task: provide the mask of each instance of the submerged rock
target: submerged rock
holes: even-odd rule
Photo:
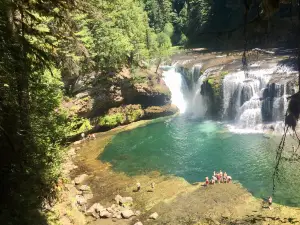
[[[87,174],[82,174],[78,176],[74,179],[75,184],[78,185],[82,183],[88,176]]]
[[[152,219],[156,220],[158,217],[158,212],[157,214],[156,212],[152,214],[148,217],[151,219]]]
[[[131,210],[125,210],[121,212],[122,217],[126,219],[127,219],[135,215],[133,211]]]

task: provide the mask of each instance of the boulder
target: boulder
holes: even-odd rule
[[[77,204],[81,206],[86,204],[87,202],[87,200],[81,195],[76,195],[76,198],[75,196]]]
[[[122,197],[120,201],[121,204],[125,206],[132,205],[133,203],[133,198],[131,197]]]
[[[115,211],[115,210],[110,207],[106,209],[107,211],[113,214]]]
[[[120,212],[115,212],[112,214],[112,218],[114,218],[121,219],[122,217]]]
[[[99,213],[94,212],[91,214],[94,218],[99,219],[100,217]]]
[[[133,211],[131,210],[125,210],[121,212],[122,217],[126,219],[128,219],[133,216],[135,215]]]
[[[95,203],[87,210],[86,214],[88,215],[92,215],[93,213],[97,213],[97,214],[102,210],[105,208],[99,203]]]
[[[141,213],[138,209],[135,213],[136,216],[140,216],[141,214]]]
[[[142,222],[138,221],[140,222],[138,222],[133,225],[143,225]]]
[[[158,212],[157,214],[156,212],[152,214],[148,217],[151,219],[152,219],[156,220],[158,217]]]
[[[115,200],[117,203],[117,204],[121,204],[120,203],[122,199],[122,196],[118,195],[116,195]]]
[[[82,183],[88,176],[87,174],[82,174],[78,176],[74,179],[75,184],[78,185]]]
[[[112,214],[106,210],[102,210],[102,212],[101,210],[99,214],[101,218],[108,218],[112,217]]]
[[[87,192],[91,192],[91,188],[87,185],[81,185],[79,188],[80,191]]]
[[[93,194],[91,193],[83,193],[83,197],[87,200],[89,200],[93,198]]]

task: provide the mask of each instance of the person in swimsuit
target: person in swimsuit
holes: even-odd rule
[[[228,173],[224,172],[223,179],[224,183],[227,183],[227,174]]]
[[[220,183],[221,177],[219,173],[217,175],[216,173],[217,180],[220,185]]]
[[[205,185],[208,186],[209,184],[209,178],[207,176],[205,179]]]
[[[223,173],[221,169],[219,174],[220,176],[220,180],[222,184],[223,182]]]
[[[232,179],[232,177],[231,176],[227,176],[227,183],[230,183]]]
[[[211,183],[213,186],[215,183],[215,176],[212,176]]]

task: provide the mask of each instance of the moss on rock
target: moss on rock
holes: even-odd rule
[[[213,91],[213,93],[215,97],[219,97],[221,93],[222,80],[223,80],[225,76],[230,72],[226,71],[222,71],[220,72],[215,74],[208,77],[207,82],[211,87]]]

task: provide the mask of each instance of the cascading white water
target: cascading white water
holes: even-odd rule
[[[233,120],[236,122],[238,128],[249,129],[254,129],[258,128],[263,121],[262,104],[263,92],[267,85],[271,77],[271,74],[275,71],[276,67],[274,66],[273,68],[267,69],[250,70],[247,79],[245,76],[244,72],[240,71],[226,76],[223,81],[223,115],[226,119]],[[277,110],[273,108],[277,103],[275,99],[275,101],[273,101],[271,106],[269,102],[265,103],[266,105],[268,104],[272,107],[274,116],[277,113],[279,113],[280,109]],[[279,94],[281,99],[282,99],[281,94]]]
[[[165,68],[165,70],[163,73],[163,79],[166,84],[168,87],[171,93],[171,98],[172,104],[176,105],[181,113],[183,113],[186,111],[187,105],[186,101],[185,101],[183,92],[187,89],[187,87],[183,78],[181,74],[177,72],[176,71],[174,67],[168,67],[170,68]]]
[[[251,68],[246,79],[244,71],[239,71],[225,76],[223,83],[223,115],[224,119],[234,121],[234,130],[241,132],[245,132],[245,129],[249,131],[253,130],[260,131],[266,128],[267,129],[279,130],[283,123],[284,118],[284,114],[287,108],[287,93],[286,80],[284,81],[283,74],[292,74],[291,69],[277,65],[269,64],[267,69]],[[276,74],[279,75],[276,79]]]
[[[192,84],[192,88],[191,93],[189,100],[189,111],[192,115],[193,117],[198,118],[202,118],[205,116],[207,109],[207,103],[205,98],[206,97],[202,95],[201,90],[203,84],[207,77],[205,73],[201,75],[202,64],[198,64],[194,65],[191,71],[192,75],[192,81],[194,81],[198,78],[197,82],[193,82]]]
[[[201,93],[201,88],[203,83],[207,76],[203,75],[201,76],[200,76],[194,88],[193,92],[192,103],[191,101],[192,110],[190,110],[193,114],[194,117],[200,118],[204,117],[207,110],[207,106],[205,98]]]

